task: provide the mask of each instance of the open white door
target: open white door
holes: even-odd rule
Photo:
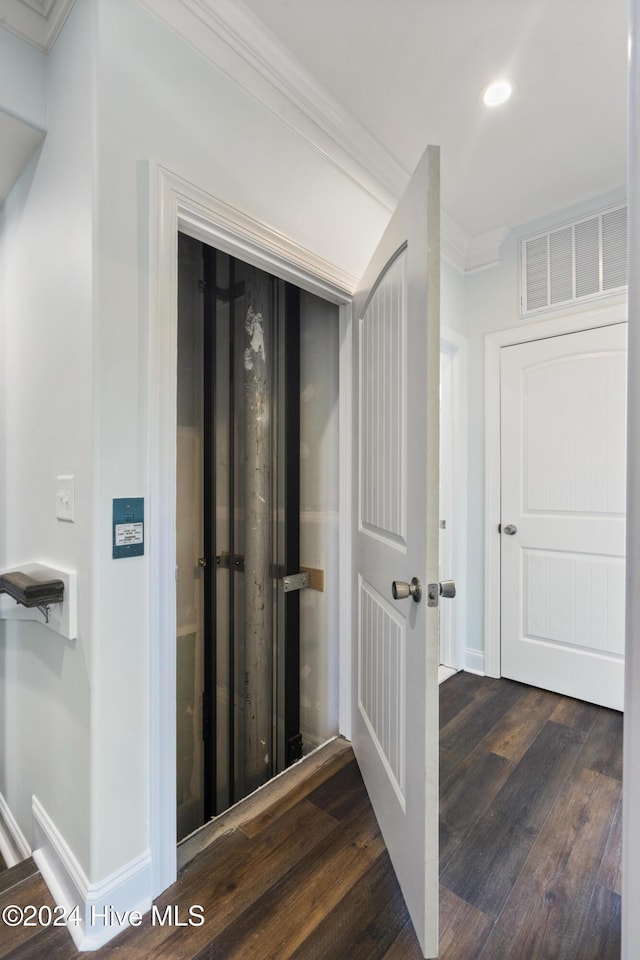
[[[439,148],[428,147],[373,257],[354,300],[354,449],[358,464],[354,472],[354,573],[353,596],[357,598],[353,646],[353,747],[425,958],[437,957],[438,942],[438,606],[429,604],[428,584],[438,584],[439,352]],[[392,581],[411,583],[414,577],[422,584],[422,597],[392,598]]]

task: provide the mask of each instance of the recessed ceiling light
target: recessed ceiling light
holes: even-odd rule
[[[500,79],[491,83],[484,88],[483,95],[483,102],[488,106],[496,106],[502,104],[508,100],[512,93],[512,85],[510,81],[506,79]]]

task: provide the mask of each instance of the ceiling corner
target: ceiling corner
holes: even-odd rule
[[[45,53],[50,50],[61,28],[73,5],[74,0],[0,0],[0,25],[19,36]]]

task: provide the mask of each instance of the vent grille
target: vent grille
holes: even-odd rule
[[[521,299],[523,315],[539,310],[620,290],[627,285],[627,206],[622,205],[582,219],[549,232],[524,239],[521,244]]]

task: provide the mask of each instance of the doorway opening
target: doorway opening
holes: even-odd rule
[[[176,555],[177,758],[177,836],[180,841],[338,732],[338,487],[338,307],[189,236],[178,235],[178,329]]]
[[[440,346],[440,404],[439,551],[439,576],[441,581],[452,579],[456,582],[456,597],[453,603],[444,602],[439,605],[439,683],[465,667],[467,582],[466,572],[467,542],[466,534],[468,485],[467,452],[466,338],[447,327],[442,327]]]

